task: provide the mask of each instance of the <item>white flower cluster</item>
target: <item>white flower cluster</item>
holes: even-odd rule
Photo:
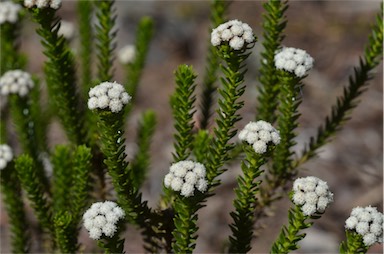
[[[246,125],[243,130],[239,131],[239,139],[247,142],[252,145],[256,153],[262,154],[266,152],[269,145],[276,145],[280,143],[280,135],[278,131],[269,123],[260,119],[259,121],[255,122],[251,122]]]
[[[62,0],[24,0],[24,6],[28,8],[32,8],[35,6],[40,9],[49,7],[53,9],[57,9],[61,6]]]
[[[23,96],[27,95],[29,91],[33,88],[34,84],[30,74],[26,72],[19,70],[10,70],[12,71],[7,71],[0,79],[0,94],[5,96],[9,94],[17,94],[23,97]]]
[[[75,33],[75,28],[73,23],[68,21],[61,20],[60,27],[58,31],[58,35],[61,35],[68,40],[72,39],[74,37]]]
[[[285,47],[275,54],[274,58],[275,68],[293,73],[298,77],[303,77],[313,66],[314,60],[305,50],[289,47]]]
[[[349,230],[354,230],[363,237],[363,241],[366,246],[370,246],[377,242],[382,244],[383,240],[383,213],[378,212],[376,207],[367,206],[369,207],[357,207],[353,208],[349,218],[346,221],[345,228]]]
[[[195,188],[201,192],[205,192],[207,190],[208,184],[205,178],[206,174],[206,170],[204,166],[200,163],[195,162],[188,160],[184,161],[180,161],[175,163],[171,165],[169,173],[165,176],[164,181],[164,185],[169,188],[173,189],[175,191],[181,191],[180,195],[187,197],[193,196]]]
[[[3,1],[5,2],[0,2],[0,25],[7,22],[12,23],[16,23],[18,20],[18,14],[21,8],[22,7],[18,4],[14,3],[11,1]]]
[[[329,189],[327,183],[318,178],[313,176],[301,178],[296,179],[293,185],[293,191],[294,193],[292,199],[293,203],[301,207],[301,209],[304,215],[310,216],[316,213],[323,213],[328,205],[333,201],[333,193]]]
[[[92,110],[95,109],[104,109],[109,108],[109,110],[115,113],[120,112],[127,103],[131,100],[131,96],[129,96],[122,85],[115,82],[102,82],[102,83],[90,89],[89,93],[88,108]]]
[[[116,203],[111,201],[106,201],[104,202],[99,202],[95,203],[84,213],[83,218],[84,222],[84,226],[89,232],[90,238],[95,240],[99,240],[103,233],[105,236],[112,237],[117,230],[117,222],[125,217],[125,213],[122,208],[118,207]]]
[[[13,158],[13,155],[12,150],[9,146],[5,144],[1,144],[0,147],[0,170],[4,169],[7,165],[9,161],[10,162]]]
[[[211,44],[214,46],[218,46],[226,42],[229,42],[229,46],[235,50],[239,50],[243,48],[246,44],[253,43],[255,40],[252,29],[249,25],[238,20],[232,20],[218,26],[218,27],[212,30],[211,37]]]
[[[136,56],[136,49],[134,45],[126,45],[118,51],[118,59],[120,63],[125,64],[132,63],[134,60]]]

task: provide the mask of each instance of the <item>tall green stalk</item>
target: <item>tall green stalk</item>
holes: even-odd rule
[[[219,57],[216,53],[216,48],[209,43],[207,55],[206,60],[206,65],[205,72],[203,77],[202,86],[200,109],[200,117],[198,125],[201,129],[207,129],[210,122],[210,119],[213,113],[212,109],[214,102],[217,86],[214,84],[217,80],[217,73],[219,66],[220,61]],[[225,22],[225,17],[228,11],[229,6],[231,3],[231,1],[213,0],[211,4],[211,15],[210,19],[211,25],[209,32],[214,28]]]
[[[230,226],[232,233],[230,237],[230,242],[229,253],[248,253],[251,249],[251,241],[253,237],[254,212],[256,201],[256,196],[259,191],[260,180],[256,179],[264,172],[260,168],[266,161],[265,157],[256,153],[250,145],[242,145],[246,155],[245,161],[244,159],[241,165],[243,176],[237,177],[238,186],[235,190],[236,196],[234,203],[235,211],[231,212],[231,217],[233,218],[233,222]]]
[[[98,66],[97,77],[100,82],[108,81],[112,81],[113,75],[113,64],[114,56],[113,52],[116,47],[116,43],[115,39],[117,34],[117,30],[115,26],[116,19],[115,8],[115,0],[103,0],[94,2],[96,9],[96,14],[98,21],[96,28],[96,36],[95,34],[97,52]]]
[[[0,179],[1,183],[1,189],[2,197],[4,204],[9,220],[9,224],[11,235],[11,247],[13,253],[27,253],[29,249],[30,245],[28,227],[24,205],[22,198],[22,191],[19,179],[17,177],[17,173],[14,168],[14,163],[9,163],[6,168],[1,171],[1,175]]]
[[[351,111],[358,106],[360,96],[366,91],[369,84],[368,81],[372,79],[373,76],[372,71],[382,62],[383,54],[383,18],[382,14],[383,8],[383,4],[381,4],[381,12],[376,17],[376,22],[373,26],[371,36],[370,34],[368,44],[365,48],[364,54],[361,59],[360,57],[359,66],[354,68],[354,74],[349,76],[349,85],[343,89],[343,95],[338,97],[335,104],[332,107],[331,115],[326,117],[323,125],[319,126],[317,132],[316,136],[310,138],[308,145],[303,149],[301,157],[292,163],[291,168],[295,168],[317,155],[317,150],[328,142],[342,127],[350,118]]]
[[[84,118],[84,108],[76,91],[75,66],[74,59],[68,44],[64,37],[57,34],[60,26],[60,18],[56,16],[55,10],[49,8],[41,9],[35,8],[31,10],[34,20],[40,25],[36,32],[43,38],[41,42],[44,48],[44,53],[47,57],[44,67],[47,83],[49,95],[54,105],[56,112],[62,123],[70,141],[76,144],[86,143],[85,137]]]
[[[275,52],[281,47],[281,43],[285,36],[283,33],[287,23],[285,13],[288,8],[288,0],[270,0],[262,5],[266,11],[263,15],[263,34],[264,40],[262,43],[264,49],[261,53],[261,63],[259,80],[261,84],[258,88],[259,93],[256,119],[274,123],[277,118],[276,110],[278,105],[278,95],[280,91],[279,89],[277,75],[274,60]]]
[[[94,46],[93,40],[92,23],[93,5],[91,1],[78,1],[77,7],[77,11],[79,16],[79,27],[80,47],[80,51],[79,55],[80,57],[81,73],[80,86],[83,94],[83,98],[87,98],[88,92],[91,87],[92,73],[92,60],[93,44]]]

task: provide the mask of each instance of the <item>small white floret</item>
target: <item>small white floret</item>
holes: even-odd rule
[[[12,162],[13,156],[12,148],[5,144],[1,144],[0,147],[0,170],[2,170],[6,168],[7,165],[11,160]]]
[[[111,237],[114,235],[117,230],[117,227],[112,223],[106,223],[102,229],[102,231],[106,236]]]
[[[204,165],[200,163],[188,160],[177,162],[171,165],[169,173],[164,177],[164,183],[165,187],[170,188],[175,191],[179,192],[180,190],[180,195],[187,197],[193,196],[194,194],[195,188],[202,192],[206,191],[208,184],[205,179],[206,171]]]
[[[124,106],[129,102],[131,98],[125,91],[123,86],[115,82],[103,82],[97,86],[90,89],[89,94],[88,106],[90,110],[99,109],[109,109],[111,112],[116,113],[121,112]]]
[[[354,229],[358,223],[358,219],[356,217],[352,216],[348,218],[345,222],[345,228],[350,229]]]
[[[300,78],[305,76],[309,70],[313,67],[313,59],[306,51],[299,49],[284,47],[276,53],[274,58],[275,64],[276,69],[283,70],[292,73],[296,76]]]
[[[243,130],[239,131],[239,139],[246,142],[254,147],[255,152],[260,153],[266,153],[268,146],[272,145],[276,145],[280,143],[280,136],[278,131],[269,123],[262,120],[260,120],[256,122],[251,122],[246,125]]]
[[[309,216],[310,216],[316,213],[316,205],[311,204],[307,203],[305,203],[302,207],[301,209],[304,215]]]
[[[134,62],[134,61],[136,57],[136,49],[134,45],[133,45],[130,44],[125,46],[118,51],[118,60],[123,64],[128,64]]]
[[[99,240],[102,235],[102,230],[100,228],[94,227],[90,229],[89,230],[89,234],[90,238],[94,239],[95,240]]]
[[[294,181],[293,188],[294,193],[292,198],[292,202],[297,205],[300,206],[303,213],[308,216],[312,215],[316,213],[323,213],[327,207],[333,200],[333,193],[329,191],[327,183],[316,177],[310,176],[309,177],[299,178]],[[299,196],[304,195],[304,202],[296,197]]]
[[[362,222],[360,221],[356,226],[356,232],[361,235],[364,235],[368,233],[369,231],[369,224],[366,222]]]
[[[58,31],[58,35],[60,35],[67,39],[67,40],[71,40],[74,37],[75,33],[75,27],[73,23],[71,22],[62,20],[60,24],[60,27]]]
[[[229,43],[230,47],[231,47],[236,50],[239,50],[243,48],[244,44],[245,44],[244,39],[241,38],[237,36],[234,36],[230,41]]]
[[[205,192],[208,188],[208,182],[204,179],[199,179],[198,183],[197,184],[197,189],[201,192]]]
[[[34,83],[30,74],[26,72],[19,70],[12,70],[4,73],[2,77],[0,77],[0,89],[1,95],[17,94],[21,97],[23,97],[27,95],[29,91],[33,88],[34,84]]]
[[[184,183],[181,189],[181,194],[182,196],[189,197],[193,195],[194,189],[194,185],[193,185],[189,183]]]
[[[175,177],[172,182],[171,184],[171,188],[176,191],[180,191],[182,187],[183,183],[183,180],[181,178],[177,177]]]
[[[211,37],[211,44],[214,46],[218,46],[224,44],[229,45],[232,49],[236,50],[240,50],[244,48],[248,44],[253,43],[255,40],[252,30],[249,25],[242,22],[238,20],[232,20],[220,25],[216,28],[212,30]]]
[[[265,153],[267,150],[267,144],[263,141],[259,140],[257,141],[253,144],[253,148],[256,153],[261,154]]]
[[[4,23],[11,23],[13,24],[17,22],[18,20],[19,11],[21,10],[21,6],[18,4],[14,3],[11,1],[3,1],[5,2],[0,2],[0,25]]]
[[[165,187],[170,187],[174,177],[172,173],[168,173],[164,178],[164,183]]]
[[[84,222],[84,226],[89,232],[90,238],[97,240],[101,238],[102,234],[109,237],[113,236],[117,230],[117,225],[118,221],[124,218],[125,214],[123,210],[119,207],[118,207],[116,203],[111,201],[107,201],[103,202],[99,202],[95,203],[84,213],[83,218]]]

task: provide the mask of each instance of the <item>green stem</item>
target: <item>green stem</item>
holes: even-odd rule
[[[38,144],[36,130],[36,123],[33,118],[32,113],[31,102],[28,97],[21,97],[17,95],[12,95],[9,97],[10,101],[10,106],[12,118],[15,125],[16,131],[18,135],[23,151],[31,156],[36,166],[34,169],[36,173],[36,175],[40,180],[44,187],[45,192],[50,195],[50,186],[48,178],[45,174],[43,165],[40,156],[40,152],[38,148],[42,146]]]
[[[256,181],[256,178],[260,176],[263,172],[260,168],[266,161],[265,157],[255,153],[250,145],[243,145],[246,155],[246,159],[243,161],[241,166],[244,176],[239,176],[237,180],[239,186],[235,189],[236,197],[234,203],[235,211],[230,213],[234,221],[230,226],[232,234],[229,239],[231,244],[229,248],[229,253],[248,253],[251,249],[251,241],[253,237],[254,213],[255,210],[256,196],[259,190],[260,181]]]
[[[293,170],[310,159],[316,156],[318,149],[327,143],[336,132],[340,130],[345,123],[350,119],[351,111],[361,102],[357,99],[366,91],[369,84],[368,81],[373,78],[372,71],[382,62],[383,52],[383,48],[382,44],[383,40],[383,18],[382,14],[383,8],[383,4],[381,4],[381,12],[376,17],[376,23],[372,28],[372,32],[369,38],[369,42],[365,49],[364,56],[360,59],[359,66],[354,68],[354,74],[349,76],[349,84],[343,91],[343,95],[337,98],[336,102],[332,107],[331,115],[326,117],[323,125],[318,127],[317,133],[315,137],[311,137],[308,145],[303,149],[301,157],[294,161],[290,167]]]
[[[92,25],[91,21],[93,12],[93,6],[91,1],[78,1],[77,8],[79,16],[79,34],[81,43],[80,46],[80,52],[81,78],[81,85],[83,97],[87,99],[89,90],[91,87],[92,73],[91,68],[91,64],[93,48],[93,40]]]
[[[175,240],[172,244],[172,248],[174,253],[192,253],[196,245],[197,233],[197,222],[198,218],[197,211],[203,206],[199,204],[201,197],[194,197],[186,198],[178,196],[174,204],[175,213],[174,222],[175,228],[172,233]]]
[[[58,116],[62,123],[70,141],[76,144],[80,144],[85,143],[84,113],[84,108],[76,92],[75,67],[73,56],[67,42],[63,37],[58,35],[58,31],[60,23],[60,18],[56,17],[55,10],[49,8],[45,9],[33,8],[32,13],[35,20],[41,26],[36,31],[42,38],[42,44],[44,48],[44,53],[47,57],[44,68],[46,76],[49,95],[54,104]]]
[[[198,125],[201,129],[205,129],[209,126],[210,118],[212,115],[212,108],[217,87],[215,83],[217,80],[217,76],[216,74],[219,67],[220,60],[218,55],[216,53],[216,48],[209,43],[208,53],[206,59],[206,65],[205,72],[202,83],[203,87],[201,94],[200,114],[201,114]],[[231,1],[214,0],[211,5],[211,27],[209,32],[221,24],[225,22],[225,15],[227,14],[229,6]]]
[[[239,121],[241,117],[238,112],[244,104],[243,101],[238,101],[245,90],[245,86],[243,84],[246,70],[242,70],[244,66],[243,62],[250,55],[231,50],[229,46],[224,45],[219,48],[219,53],[221,57],[226,63],[227,66],[221,66],[225,77],[221,79],[223,87],[218,90],[221,97],[218,102],[219,108],[217,111],[217,118],[215,119],[217,127],[213,130],[216,138],[212,141],[207,158],[208,163],[205,163],[207,168],[207,179],[209,184],[213,186],[219,185],[220,181],[214,179],[226,170],[220,169],[230,158],[230,151],[234,148],[234,144],[229,142],[230,139],[236,135],[237,131],[234,127],[235,123]]]
[[[369,247],[366,246],[363,241],[363,237],[359,234],[353,231],[345,230],[347,240],[342,242],[339,249],[339,253],[346,254],[365,254],[367,251]]]
[[[150,244],[148,248],[158,245],[153,241],[156,241],[156,234],[153,228],[157,224],[153,221],[157,216],[157,214],[153,213],[145,200],[143,203],[141,194],[134,184],[127,166],[129,164],[125,161],[126,155],[124,152],[125,148],[123,135],[124,133],[122,129],[123,125],[123,119],[124,112],[114,113],[107,111],[100,110],[98,113],[99,118],[98,125],[101,135],[101,150],[105,156],[104,162],[108,168],[108,172],[112,178],[112,182],[118,198],[118,202],[125,211],[127,216],[127,220],[138,225],[143,229],[142,235],[144,235],[146,244]]]
[[[1,183],[1,190],[5,206],[9,219],[9,223],[11,234],[11,245],[13,253],[27,253],[29,248],[29,238],[25,212],[24,209],[24,204],[22,198],[22,192],[20,183],[18,178],[16,172],[13,167],[9,164],[4,170],[2,170],[0,179]]]
[[[127,92],[131,95],[134,100],[136,93],[142,72],[144,68],[147,54],[148,54],[150,44],[153,34],[153,26],[154,28],[153,20],[149,17],[143,17],[140,21],[138,25],[136,33],[135,46],[136,53],[135,57],[134,62],[127,65],[126,81],[126,85],[125,85]],[[127,111],[130,111],[133,104],[126,106],[128,107]]]
[[[275,52],[281,47],[281,43],[285,36],[283,34],[285,28],[287,23],[285,13],[288,8],[288,2],[279,0],[270,0],[262,5],[266,11],[263,15],[263,27],[264,31],[263,33],[264,41],[262,44],[264,49],[261,53],[262,58],[261,61],[260,76],[259,80],[262,85],[258,87],[259,92],[257,112],[258,112],[256,118],[259,120],[263,120],[272,123],[276,121],[277,117],[276,110],[279,102],[278,97],[280,90],[279,91],[278,80],[274,60]]]
[[[283,227],[277,239],[273,244],[270,253],[282,254],[288,253],[295,250],[300,247],[296,244],[305,237],[306,233],[299,234],[300,231],[305,229],[311,227],[313,223],[305,221],[310,217],[304,215],[301,210],[300,206],[294,206],[296,207],[289,210],[289,221],[288,227],[284,226]]]
[[[116,47],[115,38],[118,30],[114,29],[116,18],[114,5],[115,1],[113,0],[103,0],[95,2],[96,10],[96,15],[98,19],[98,24],[96,28],[96,41],[98,64],[98,78],[100,82],[111,81],[113,77],[113,51]]]
[[[276,148],[273,155],[274,160],[272,173],[277,182],[283,181],[290,176],[290,172],[288,170],[292,160],[290,156],[294,153],[291,150],[296,143],[293,139],[297,136],[294,132],[298,125],[298,119],[300,115],[298,112],[298,108],[302,100],[301,100],[299,92],[301,88],[300,79],[297,78],[292,74],[282,71],[278,71],[278,76],[280,91],[278,98],[279,103],[278,110],[280,114],[277,123],[280,134],[281,140],[280,144]]]
[[[18,174],[19,180],[20,178],[21,185],[26,192],[29,199],[32,207],[35,211],[37,218],[41,225],[50,236],[54,236],[55,234],[51,209],[51,205],[45,194],[43,185],[40,180],[36,174],[35,167],[34,163],[31,157],[27,155],[22,155],[15,160],[15,168]]]
[[[20,22],[16,22],[15,24],[7,23],[8,22],[1,24],[0,49],[1,54],[0,55],[0,76],[2,76],[6,71],[23,68],[25,65],[25,59],[22,58],[18,52],[19,48],[19,43],[18,39],[20,30]]]

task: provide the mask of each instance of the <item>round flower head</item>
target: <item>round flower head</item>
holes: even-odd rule
[[[7,165],[13,158],[13,155],[12,150],[9,146],[5,144],[1,144],[0,147],[0,170],[4,169]]]
[[[310,176],[308,177],[300,178],[296,179],[293,185],[293,193],[292,200],[295,205],[300,206],[302,211],[304,215],[310,216],[316,213],[323,213],[328,205],[333,201],[333,193],[329,191],[327,183],[316,177]]]
[[[123,106],[127,104],[131,99],[131,98],[125,90],[123,86],[115,82],[104,82],[90,89],[89,93],[88,108],[92,110],[97,109],[107,109],[115,113],[120,112],[123,108]]]
[[[136,50],[134,45],[127,45],[125,46],[119,50],[118,55],[118,60],[123,64],[127,64],[131,63],[135,60],[136,54]]]
[[[182,196],[188,197],[193,196],[195,189],[201,192],[205,192],[208,188],[208,184],[205,178],[206,174],[205,167],[200,163],[195,162],[188,160],[184,161],[180,161],[171,165],[169,173],[165,176],[164,180],[164,184],[167,188],[171,188],[175,191],[179,191]]]
[[[274,55],[275,68],[286,71],[295,74],[298,78],[305,76],[308,71],[313,67],[313,63],[314,61],[312,57],[303,50],[289,47],[284,47]]]
[[[10,70],[12,71],[7,71],[0,79],[0,95],[18,94],[18,95],[23,97],[28,94],[29,91],[33,88],[34,84],[30,74],[26,72],[19,70]]]
[[[383,213],[379,212],[376,207],[369,206],[364,208],[360,207],[353,208],[349,218],[345,222],[345,228],[349,230],[354,230],[355,232],[363,237],[363,241],[366,246],[370,246],[377,242],[380,243],[383,241]]]
[[[0,25],[7,22],[10,23],[16,23],[18,20],[18,15],[21,8],[22,7],[18,4],[14,3],[11,1],[3,1],[5,2],[0,2]]]
[[[105,236],[112,237],[116,233],[117,229],[117,225],[118,221],[124,218],[125,212],[121,208],[117,206],[117,204],[111,201],[106,201],[104,202],[99,202],[95,203],[85,212],[83,216],[84,226],[89,232],[90,238],[95,240],[99,240],[104,233]]]
[[[75,33],[75,28],[73,23],[71,22],[62,20],[60,24],[60,27],[58,31],[58,34],[61,35],[68,40],[72,39],[74,37]]]
[[[246,125],[243,130],[239,131],[239,139],[246,142],[251,145],[252,145],[256,153],[262,154],[268,151],[267,150],[268,146],[272,145],[276,145],[280,143],[280,137],[279,133],[270,123],[260,120],[256,122],[251,122]]]
[[[214,46],[218,46],[224,44],[228,44],[232,49],[237,50],[241,50],[247,45],[254,42],[255,40],[252,29],[249,25],[238,20],[232,20],[218,26],[218,27],[212,30],[211,37],[211,44]]]
[[[62,0],[24,0],[24,6],[27,8],[32,8],[36,6],[36,7],[40,9],[47,8],[58,9],[61,5]]]

